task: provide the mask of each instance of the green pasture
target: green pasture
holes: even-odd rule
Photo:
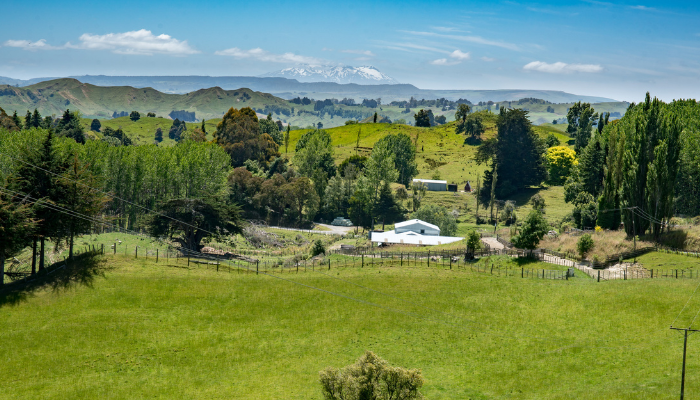
[[[422,370],[426,383],[422,390],[427,399],[602,399],[660,399],[678,396],[682,337],[668,328],[696,286],[695,280],[634,280],[599,283],[582,277],[565,280],[530,279],[479,272],[469,268],[414,267],[391,264],[301,272],[286,271],[260,275],[210,266],[108,256],[104,264],[91,264],[90,275],[19,295],[6,289],[0,296],[0,373],[5,377],[1,397],[19,399],[107,398],[321,399],[317,372],[328,366],[342,367],[353,362],[366,350],[371,350],[393,364]],[[700,396],[699,349],[691,336],[688,354],[687,398]],[[687,326],[700,305],[700,299],[692,300],[676,325]],[[47,279],[62,279],[60,270]]]
[[[642,265],[645,269],[666,270],[690,270],[697,271],[700,267],[700,258],[693,256],[672,253],[668,253],[663,251],[655,251],[636,257],[636,261]],[[630,259],[624,261],[631,262],[634,260]]]

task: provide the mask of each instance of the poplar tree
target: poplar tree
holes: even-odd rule
[[[656,98],[652,100],[648,92],[645,102],[629,108],[625,116],[613,126],[609,133],[611,150],[605,172],[604,194],[598,208],[609,207],[619,194],[619,203],[622,208],[635,208],[634,212],[628,209],[622,215],[626,232],[630,236],[642,234],[650,229],[657,239],[663,227],[673,215],[674,190],[679,168],[681,125],[678,117],[672,109]],[[639,214],[648,214],[649,218]],[[616,187],[620,188],[616,194]]]

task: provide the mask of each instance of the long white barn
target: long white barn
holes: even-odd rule
[[[384,232],[372,232],[370,238],[373,243],[399,244],[426,245],[437,245],[450,243],[462,240],[462,237],[456,237],[440,236],[440,228],[435,225],[416,219],[414,219],[395,224],[395,230]]]

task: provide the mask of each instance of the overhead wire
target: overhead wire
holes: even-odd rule
[[[110,197],[127,203],[148,211],[155,213],[171,220],[193,228],[195,228],[211,234],[215,233],[163,214],[156,211],[129,201],[97,188],[92,187],[74,179],[69,178],[80,185],[102,193]],[[425,318],[413,313],[409,313],[375,304],[370,302],[331,292],[326,290],[279,277],[271,274],[263,273],[265,275],[278,279],[331,294],[363,303],[368,304],[387,310],[398,312],[407,315],[422,319]],[[63,176],[35,165],[31,163],[18,159],[7,154],[3,154],[15,160],[34,167],[59,177]],[[189,254],[202,255],[206,255],[202,253],[180,247],[176,247],[169,244],[167,245]],[[83,216],[91,221],[97,223],[114,226],[125,232],[129,233],[127,229],[95,219],[91,219],[87,216]],[[533,338],[541,340],[552,340],[552,338],[545,338],[529,336],[523,336],[529,338]],[[635,208],[633,207],[604,210],[600,211],[611,211]],[[57,211],[66,213],[70,215],[70,210],[66,211],[65,210],[53,209]],[[496,335],[498,336],[512,338],[512,337],[504,335]],[[553,340],[561,340],[561,338],[557,338]],[[71,215],[78,217],[75,213]],[[368,288],[364,288],[370,290],[375,290]],[[251,270],[249,267],[245,269]],[[140,233],[134,233],[140,235]]]
[[[69,179],[80,185],[103,194],[112,198],[140,208],[144,210],[148,211],[190,227],[212,234],[216,233],[207,230],[176,219],[152,209],[132,202],[114,195],[105,191],[88,185],[74,179],[68,178]],[[33,167],[61,178],[66,178],[66,177],[23,160],[14,157],[6,153],[0,153],[12,159]]]

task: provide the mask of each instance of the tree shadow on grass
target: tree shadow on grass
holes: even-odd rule
[[[5,284],[0,291],[0,308],[7,305],[13,306],[26,301],[38,291],[43,290],[50,290],[57,293],[79,286],[92,287],[96,277],[104,277],[105,272],[110,269],[106,264],[106,259],[99,252],[88,252],[73,257],[72,261],[62,261],[53,264],[40,273],[17,281]]]

